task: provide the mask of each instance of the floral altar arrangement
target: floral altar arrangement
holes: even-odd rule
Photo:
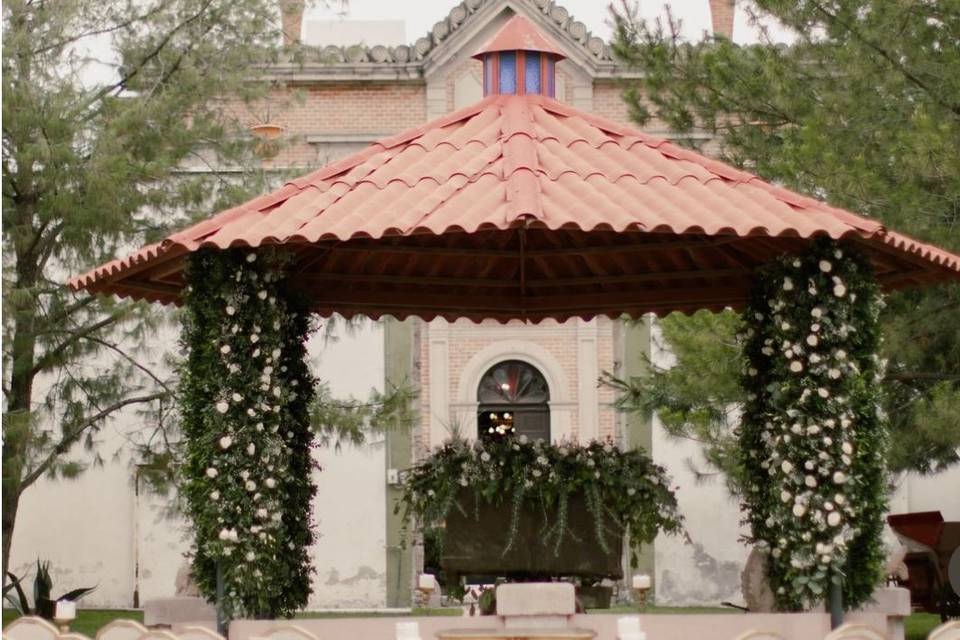
[[[550,444],[540,440],[532,441],[521,435],[471,443],[461,438],[450,440],[410,470],[404,481],[402,497],[396,508],[403,508],[408,524],[414,517],[418,526],[424,529],[441,526],[454,508],[463,512],[477,508],[481,501],[510,508],[511,516],[505,552],[514,544],[521,510],[528,506],[543,514],[543,541],[557,553],[569,529],[567,519],[571,496],[582,493],[591,516],[596,542],[605,552],[608,548],[607,535],[612,530],[628,532],[633,566],[640,546],[653,540],[659,532],[678,533],[682,531],[682,518],[665,469],[654,464],[643,450],[621,450],[610,442],[592,441],[584,445],[565,442]],[[473,496],[472,504],[462,504],[464,494]]]
[[[867,601],[881,580],[885,555],[881,537],[886,503],[885,454],[888,436],[879,396],[882,365],[876,354],[881,340],[878,318],[883,302],[870,265],[853,247],[822,239],[805,255],[784,257],[764,272],[744,316],[742,335],[745,357],[743,383],[748,395],[739,432],[745,489],[742,505],[752,529],[752,540],[769,553],[768,574],[779,611],[806,610],[823,600],[832,581],[842,586],[845,607],[853,608]]]

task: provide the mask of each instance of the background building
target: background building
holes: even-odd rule
[[[315,452],[323,471],[315,477],[319,490],[313,509],[318,538],[312,553],[316,572],[311,608],[358,608],[408,605],[418,557],[400,544],[400,520],[393,512],[396,473],[456,431],[476,438],[479,412],[528,411],[530,429],[548,429],[551,439],[612,438],[623,446],[643,446],[673,474],[691,541],[662,537],[643,554],[640,571],[654,574],[658,603],[693,605],[740,601],[740,575],[748,550],[740,544],[740,511],[721,483],[699,485],[687,462],[699,459],[698,445],[669,439],[656,421],[618,414],[610,407],[612,392],[596,384],[604,370],[625,375],[641,373],[647,356],[665,366],[671,355],[659,344],[654,322],[632,324],[601,318],[537,325],[407,320],[377,322],[329,343],[318,337],[311,345],[314,369],[336,395],[365,396],[372,387],[408,382],[419,386],[419,423],[411,434],[392,434],[365,447]],[[256,107],[232,106],[247,126],[268,121],[282,126],[290,144],[268,163],[277,168],[310,168],[324,165],[381,138],[421,124],[479,100],[483,94],[480,63],[470,57],[515,13],[523,13],[568,56],[558,65],[557,99],[611,120],[630,123],[620,92],[628,74],[614,63],[607,44],[553,0],[463,0],[438,20],[430,32],[409,45],[396,44],[403,28],[393,22],[323,24],[305,20],[297,2],[285,2],[284,31],[288,44],[307,38],[293,59],[270,68],[271,99]],[[28,571],[37,557],[53,560],[55,591],[99,583],[85,604],[120,607],[171,594],[187,545],[183,523],[170,513],[171,498],[146,492],[135,461],[124,449],[127,431],[141,427],[144,419],[129,412],[103,430],[106,463],[73,481],[41,482],[22,498],[11,562],[15,574]],[[939,482],[960,483],[960,469],[946,477],[905,479],[893,505],[896,512],[949,507],[944,516],[960,520],[960,503],[944,506]],[[536,382],[536,393],[500,399],[488,388],[503,365]],[[714,31],[732,35],[735,14],[732,0],[712,0],[708,4]],[[177,341],[170,332],[159,339],[148,359],[157,362]],[[709,154],[711,141],[701,137],[700,144]],[[649,132],[670,137],[655,124]]]

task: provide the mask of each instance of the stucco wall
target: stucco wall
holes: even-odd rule
[[[104,427],[100,452],[106,462],[101,468],[93,468],[74,481],[41,480],[23,495],[13,542],[11,565],[15,575],[31,572],[37,558],[51,560],[55,594],[79,586],[100,585],[84,602],[87,606],[132,607],[134,590],[138,585],[141,600],[174,595],[174,580],[188,546],[185,523],[172,512],[173,498],[140,491],[139,501],[135,491],[135,469],[125,442],[141,420],[131,410]],[[314,475],[319,491],[313,507],[317,541],[310,553],[317,571],[310,608],[385,606],[385,472],[384,449],[376,439],[363,448],[316,449],[314,455],[324,472]],[[313,368],[319,377],[328,382],[334,395],[366,398],[371,388],[382,388],[384,362],[382,327],[370,324],[352,334],[341,333],[337,341],[325,343],[318,337],[309,344]],[[174,346],[174,336],[169,333],[154,348]],[[139,585],[135,579],[137,559],[140,564]]]

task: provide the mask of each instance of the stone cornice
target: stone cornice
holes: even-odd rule
[[[266,79],[299,82],[334,81],[420,81],[444,59],[459,32],[475,20],[496,15],[501,8],[522,6],[548,30],[575,63],[595,78],[634,77],[638,75],[624,69],[614,61],[608,44],[590,32],[582,22],[576,20],[554,0],[464,0],[457,5],[425,35],[410,45],[389,46],[367,45],[313,47],[302,45],[286,50],[282,60],[266,68]]]

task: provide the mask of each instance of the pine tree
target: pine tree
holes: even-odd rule
[[[252,156],[230,117],[220,109],[221,97],[248,98],[259,88],[250,81],[254,67],[276,49],[275,3],[265,0],[31,0],[12,0],[3,6],[3,394],[2,502],[3,570],[6,576],[13,530],[21,494],[42,476],[73,476],[98,459],[95,434],[122,409],[140,407],[163,415],[169,407],[170,381],[146,367],[136,353],[166,315],[141,303],[68,292],[66,279],[146,241],[155,240],[172,227],[259,186],[259,174],[251,171],[229,185],[213,172],[185,174],[176,170],[197,157],[216,166],[240,166]],[[83,445],[89,453],[78,456],[74,445]]]
[[[758,0],[752,4],[762,25],[777,21],[797,34],[790,46],[774,44],[767,36],[757,45],[739,46],[721,36],[691,43],[680,38],[676,21],[644,24],[628,3],[615,12],[615,55],[644,76],[624,91],[633,118],[642,126],[656,117],[679,134],[707,132],[718,143],[722,159],[769,180],[879,220],[898,230],[955,251],[960,250],[960,47],[960,1],[909,3],[874,0]],[[892,294],[882,320],[888,369],[885,404],[892,426],[890,469],[932,472],[958,462],[960,439],[960,287],[954,285]],[[732,437],[731,413],[743,398],[737,379],[741,350],[735,339],[737,314],[725,313],[714,317],[673,315],[661,320],[663,335],[677,357],[676,368],[656,371],[648,379],[607,380],[624,390],[620,406],[629,410],[658,410],[671,433],[704,441],[707,462],[726,472],[735,490],[736,447]]]

